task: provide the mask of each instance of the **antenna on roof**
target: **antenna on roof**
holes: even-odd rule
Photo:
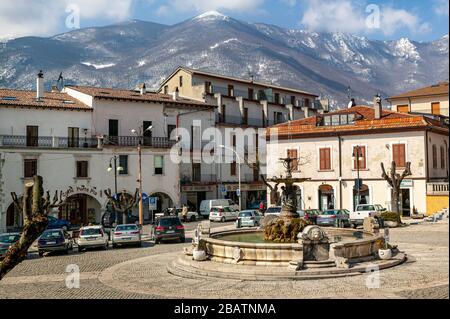
[[[56,86],[60,92],[64,87],[64,78],[62,72],[60,72],[59,77],[58,77]]]

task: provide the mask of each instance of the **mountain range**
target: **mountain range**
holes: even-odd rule
[[[334,107],[347,105],[349,93],[359,103],[370,103],[374,94],[379,93],[385,97],[408,90],[437,83],[448,79],[449,67],[449,41],[448,34],[432,42],[418,42],[405,38],[389,41],[371,40],[367,38],[343,33],[319,33],[294,29],[288,29],[262,23],[248,23],[211,11],[172,26],[136,20],[108,26],[78,29],[51,37],[24,37],[0,42],[0,87],[34,89],[36,73],[42,69],[45,74],[47,88],[55,83],[61,71],[67,84],[129,88],[134,88],[139,82],[146,82],[147,87],[157,88],[159,83],[180,65],[226,75],[247,78],[252,75],[255,80],[304,90],[329,98]]]

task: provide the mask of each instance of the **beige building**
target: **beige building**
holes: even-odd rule
[[[240,143],[243,139],[239,133],[233,132],[233,129],[258,129],[285,122],[305,118],[323,112],[323,108],[317,99],[317,95],[303,91],[259,82],[248,79],[241,79],[183,67],[179,67],[161,83],[159,93],[171,94],[176,91],[182,97],[193,99],[217,106],[215,110],[215,127],[219,129],[223,139],[222,143],[236,149],[236,143]],[[199,176],[195,181],[190,178],[189,170],[193,171],[193,168],[185,167],[187,177],[182,183],[182,189],[191,202],[199,203],[203,199],[226,197],[238,201],[237,193],[238,185],[238,170],[236,161],[231,163],[211,164],[214,168],[207,170],[216,172],[214,176]],[[258,172],[253,170],[247,165],[241,165],[242,195],[243,208],[257,204],[266,197],[266,187],[260,179]],[[258,138],[255,133],[253,139],[255,145]],[[208,164],[197,164],[197,170],[201,170],[198,165],[204,166]]]
[[[411,162],[412,176],[408,176],[402,183],[400,198],[401,208],[405,217],[415,212],[429,214],[448,206],[448,162],[449,130],[447,125],[423,115],[412,115],[383,110],[365,106],[356,106],[351,108],[273,126],[266,131],[270,136],[267,146],[267,157],[268,177],[283,174],[283,168],[277,159],[282,155],[299,159],[293,165],[294,177],[311,178],[298,186],[299,208],[317,208],[321,209],[342,208],[353,210],[357,201],[358,192],[355,186],[359,177],[361,185],[359,189],[360,203],[380,204],[390,209],[391,192],[387,183],[382,177],[381,162],[388,170],[394,160],[400,173],[408,162]],[[359,161],[356,161],[356,154],[359,154]]]
[[[449,115],[449,82],[443,82],[438,84],[403,93],[399,95],[393,96],[387,99],[391,104],[391,110],[406,113],[421,113],[446,116],[447,118]]]

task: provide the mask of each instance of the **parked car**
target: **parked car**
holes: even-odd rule
[[[39,256],[43,256],[44,253],[47,252],[61,251],[67,254],[73,249],[73,239],[67,231],[63,229],[46,229],[43,233],[38,240],[38,252]]]
[[[233,207],[227,206],[218,206],[216,207],[212,207],[210,211],[209,220],[212,221],[224,222],[228,220],[237,220],[238,218],[239,211],[235,210]]]
[[[181,222],[180,218],[176,216],[165,216],[158,218],[153,226],[152,233],[156,244],[160,243],[161,241],[178,239],[181,243],[185,242],[185,229]]]
[[[182,208],[168,208],[159,213],[156,213],[155,216],[157,218],[164,216],[168,216],[171,211],[173,211],[173,209],[175,209],[177,215],[180,219],[181,220],[183,219],[182,212]],[[191,211],[188,210],[187,217],[187,221],[193,222],[193,221],[197,220],[198,216],[197,212]]]
[[[300,210],[296,212],[299,214],[299,217],[309,221],[316,225],[317,222],[317,218],[319,214],[320,216],[321,211],[320,210],[312,209],[309,209],[305,210]]]
[[[105,228],[111,228],[115,227],[116,219],[116,212],[114,211],[108,211],[103,214],[101,221],[102,219],[102,226]],[[128,214],[127,219],[127,223],[134,223],[139,222],[139,217],[131,214]],[[123,222],[123,213],[118,212],[118,225],[122,224]]]
[[[317,220],[317,225],[322,226],[333,226],[343,228],[350,225],[349,211],[345,209],[334,209],[332,210],[327,210],[318,215]]]
[[[67,220],[62,219],[58,219],[52,216],[48,216],[48,224],[47,229],[63,229],[66,231],[70,230],[71,226],[70,222]]]
[[[235,210],[239,210],[239,205],[238,205],[231,200],[229,199],[214,199],[210,200],[203,200],[200,204],[200,214],[204,219],[208,218],[212,207],[223,206],[227,206],[231,207]]]
[[[252,227],[259,226],[262,216],[259,212],[260,211],[253,209],[255,210],[245,210],[240,212],[236,221],[236,228],[243,227]]]
[[[0,260],[4,259],[5,256],[9,248],[14,244],[20,239],[20,233],[5,233],[0,235]]]
[[[361,204],[356,206],[355,211],[351,212],[350,215],[350,220],[352,227],[356,228],[358,225],[362,225],[364,221],[364,218],[369,217],[373,217],[377,219],[378,220],[381,215],[382,211],[383,212],[387,210],[380,205],[378,204],[371,205],[373,204]]]
[[[268,207],[264,214],[265,216],[270,215],[280,215],[281,211],[281,206],[270,206],[272,207]]]
[[[85,249],[90,248],[96,248],[101,247],[106,250],[108,247],[108,236],[105,232],[102,226],[89,226],[85,227],[82,227],[80,230],[77,245],[78,243],[78,251],[80,252]]]
[[[119,245],[134,245],[138,246],[138,247],[142,245],[141,236],[141,231],[138,225],[134,224],[125,224],[116,226],[116,227],[112,233],[112,244],[114,249]]]

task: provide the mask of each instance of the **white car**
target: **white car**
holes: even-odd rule
[[[194,211],[188,211],[187,216],[187,221],[188,221],[192,222],[197,220],[198,218],[198,213]],[[176,211],[178,216],[183,223],[182,209],[183,208],[176,208]],[[160,212],[155,214],[155,218],[158,218],[164,216],[164,212]],[[168,211],[172,210],[172,208],[169,208]]]
[[[101,247],[106,250],[108,247],[108,236],[105,232],[102,226],[88,226],[80,228],[79,237],[77,241],[78,247],[78,251],[80,252],[85,249],[90,248],[96,248]]]
[[[272,207],[268,207],[264,214],[265,216],[270,215],[274,215],[279,216],[281,212],[281,206],[270,206]]]
[[[212,207],[210,211],[209,218],[210,221],[224,222],[228,220],[236,220],[238,219],[239,211],[238,211],[231,207],[227,206],[218,206],[216,207]]]
[[[210,215],[211,208],[220,206],[233,208],[235,210],[239,210],[239,205],[238,205],[231,200],[229,199],[212,199],[208,200],[203,200],[200,204],[200,209],[199,207],[200,215],[206,218]]]
[[[383,212],[387,210],[380,205],[378,204],[361,204],[356,206],[355,211],[351,212],[350,213],[350,222],[353,227],[355,227],[359,225],[362,225],[364,221],[364,218],[369,217],[379,217],[382,211]]]
[[[114,249],[119,245],[135,245],[139,247],[142,245],[141,235],[141,231],[138,225],[134,224],[124,224],[116,226],[112,234],[112,244]]]

